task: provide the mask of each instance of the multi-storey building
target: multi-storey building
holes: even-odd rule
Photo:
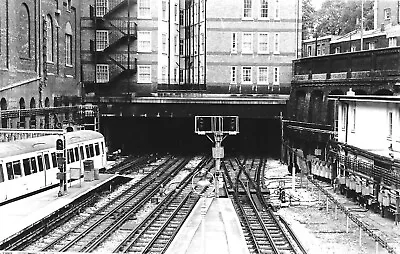
[[[82,38],[81,42],[82,54],[82,78],[87,95],[93,93],[99,96],[127,95],[128,97],[136,93],[149,93],[157,90],[157,85],[178,84],[179,62],[179,0],[168,1],[148,0],[135,1],[131,0],[84,0],[82,6]]]
[[[86,94],[95,94],[101,96],[119,95],[146,94],[168,90],[200,90],[210,93],[269,93],[288,92],[291,78],[291,61],[300,54],[301,22],[301,5],[298,0],[283,1],[279,0],[210,1],[200,0],[143,0],[139,1],[121,0],[85,0],[82,6],[82,76]]]
[[[0,45],[0,101],[2,117],[1,127],[23,128],[27,127],[36,128],[52,127],[56,123],[64,120],[64,112],[60,115],[55,112],[37,110],[34,114],[29,112],[19,113],[18,109],[24,109],[70,105],[80,103],[79,99],[81,86],[80,81],[80,5],[80,1],[64,0],[45,1],[41,0],[28,1],[20,0],[4,0],[0,13],[1,40]]]
[[[288,94],[291,78],[291,60],[296,59],[301,50],[301,2],[297,0],[284,1],[280,0],[251,0],[235,1],[224,0],[220,1],[207,1],[206,12],[206,78],[207,90],[211,92],[236,93],[276,93],[284,91]]]

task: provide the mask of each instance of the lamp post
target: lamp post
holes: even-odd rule
[[[205,219],[207,211],[206,208],[206,200],[207,194],[203,192],[203,189],[211,185],[211,182],[207,179],[207,175],[211,175],[213,182],[215,181],[214,175],[209,172],[201,170],[194,174],[192,178],[192,186],[193,192],[201,196],[203,199],[201,210],[201,233],[202,249],[203,249],[202,253],[206,253],[205,229]],[[195,177],[200,174],[201,174],[201,178],[195,185],[194,181]],[[201,188],[201,191],[196,190],[197,186]]]

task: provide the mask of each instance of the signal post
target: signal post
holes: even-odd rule
[[[215,196],[219,198],[219,182],[222,181],[221,168],[220,170],[221,161],[224,157],[224,149],[222,146],[222,141],[229,135],[235,135],[239,133],[239,120],[238,116],[195,116],[195,133],[201,135],[205,135],[209,140],[215,144],[215,147],[212,148],[212,154],[215,161],[214,183],[215,189]]]
[[[66,163],[66,144],[65,133],[64,131],[61,137],[56,140],[57,161],[57,165],[60,172],[57,173],[57,177],[60,181],[60,188],[58,194],[59,197],[65,195],[65,194],[67,190]]]

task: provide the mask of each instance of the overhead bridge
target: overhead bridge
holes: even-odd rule
[[[236,115],[240,117],[251,118],[273,118],[277,117],[282,113],[286,112],[286,104],[290,95],[280,95],[276,94],[272,95],[244,95],[204,94],[183,94],[176,93],[172,94],[155,94],[151,96],[141,97],[109,97],[85,98],[86,103],[98,104],[101,116],[106,117],[191,117],[197,115]]]

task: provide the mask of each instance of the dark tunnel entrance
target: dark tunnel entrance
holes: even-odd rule
[[[105,134],[110,151],[121,149],[124,154],[139,154],[159,152],[162,153],[196,154],[205,153],[211,153],[211,148],[213,144],[206,136],[194,134],[194,118],[133,118],[121,117],[119,118],[101,118],[103,135]],[[223,141],[222,145],[225,149],[225,154],[230,155],[255,155],[279,158],[280,154],[281,136],[281,127],[279,119],[246,119],[240,118],[240,133],[233,136],[229,136]]]

